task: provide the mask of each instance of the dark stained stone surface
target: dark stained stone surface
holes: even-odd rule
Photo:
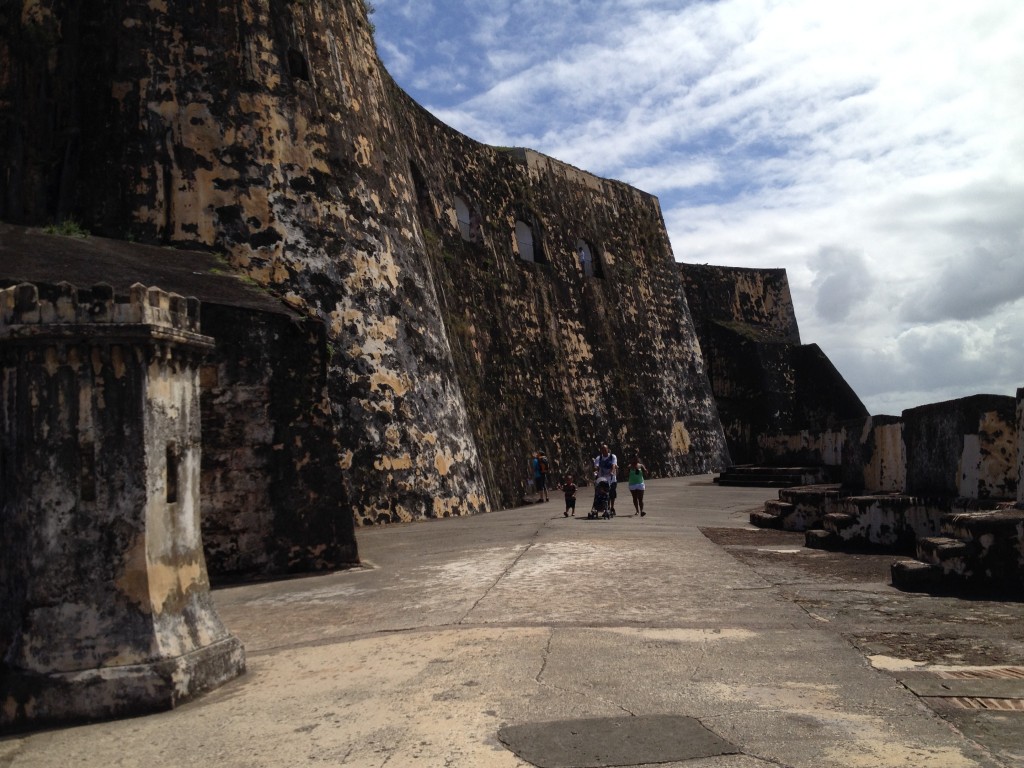
[[[737,753],[735,747],[706,728],[695,718],[669,715],[568,720],[507,726],[499,730],[499,739],[521,758],[541,768],[597,768],[603,766],[628,766],[679,761]]]

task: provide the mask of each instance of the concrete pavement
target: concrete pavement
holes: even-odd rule
[[[619,516],[609,521],[579,519],[589,506],[590,488],[581,491],[577,518],[563,519],[560,494],[543,504],[472,517],[362,530],[357,535],[365,567],[333,574],[216,590],[219,615],[248,650],[247,675],[171,713],[0,739],[0,768],[103,766],[386,766],[665,765],[692,768],[752,768],[756,766],[961,768],[1024,765],[1024,712],[954,713],[940,687],[905,681],[953,669],[1010,670],[1024,665],[1024,605],[904,595],[885,583],[885,557],[842,555],[802,549],[799,535],[757,531],[747,524],[747,511],[775,495],[767,489],[718,488],[707,476],[650,481],[645,518],[632,518],[628,496],[618,500]]]

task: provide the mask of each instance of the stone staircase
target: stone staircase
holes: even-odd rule
[[[935,592],[984,591],[1024,600],[1024,510],[1008,502],[947,497],[921,497],[899,494],[853,495],[835,483],[779,489],[778,499],[765,502],[763,509],[750,512],[750,523],[759,527],[804,532],[806,547],[842,551],[882,551],[914,556],[894,562],[891,569],[892,585],[906,591]]]
[[[1015,599],[1024,599],[1024,510],[1008,506],[1000,509],[952,513],[942,516],[939,535],[920,538],[917,542],[915,559],[894,562],[891,571],[893,585],[905,591],[924,592],[988,591],[1003,594]]]
[[[834,507],[821,517],[821,526],[805,533],[805,545],[812,548],[838,550],[858,550],[865,549],[912,553],[917,542],[924,538],[939,534],[942,517],[952,511],[958,500],[947,497],[920,497],[894,493],[865,495],[848,495],[839,500]]]
[[[752,524],[764,528],[771,528],[790,531],[805,531],[820,527],[825,516],[836,510],[843,493],[839,484],[816,484],[783,489],[778,492],[778,499],[765,502],[764,508],[751,513],[749,519]]]
[[[722,486],[767,487],[787,488],[792,487],[828,483],[833,480],[834,468],[821,466],[811,467],[780,467],[749,465],[734,465],[729,467],[714,479],[715,483]]]

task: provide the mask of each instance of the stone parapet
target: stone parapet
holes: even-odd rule
[[[136,337],[143,335],[166,338],[175,338],[208,346],[212,343],[200,334],[200,304],[198,300],[135,283],[126,299],[115,297],[113,287],[101,284],[88,288],[78,288],[68,283],[53,285],[39,285],[32,283],[20,283],[0,290],[0,339],[13,340],[48,336],[70,338],[75,336],[108,337],[120,333]]]

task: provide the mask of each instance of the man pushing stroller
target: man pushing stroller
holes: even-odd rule
[[[606,478],[599,478],[596,483],[592,508],[588,515],[588,519],[595,519],[599,518],[610,519],[615,513],[609,508],[609,484]]]
[[[611,453],[607,444],[603,443],[600,447],[600,453],[594,458],[595,478],[598,487],[603,480],[607,484],[609,511],[609,517],[615,517],[615,502],[617,494],[617,476],[618,468],[616,455]]]

